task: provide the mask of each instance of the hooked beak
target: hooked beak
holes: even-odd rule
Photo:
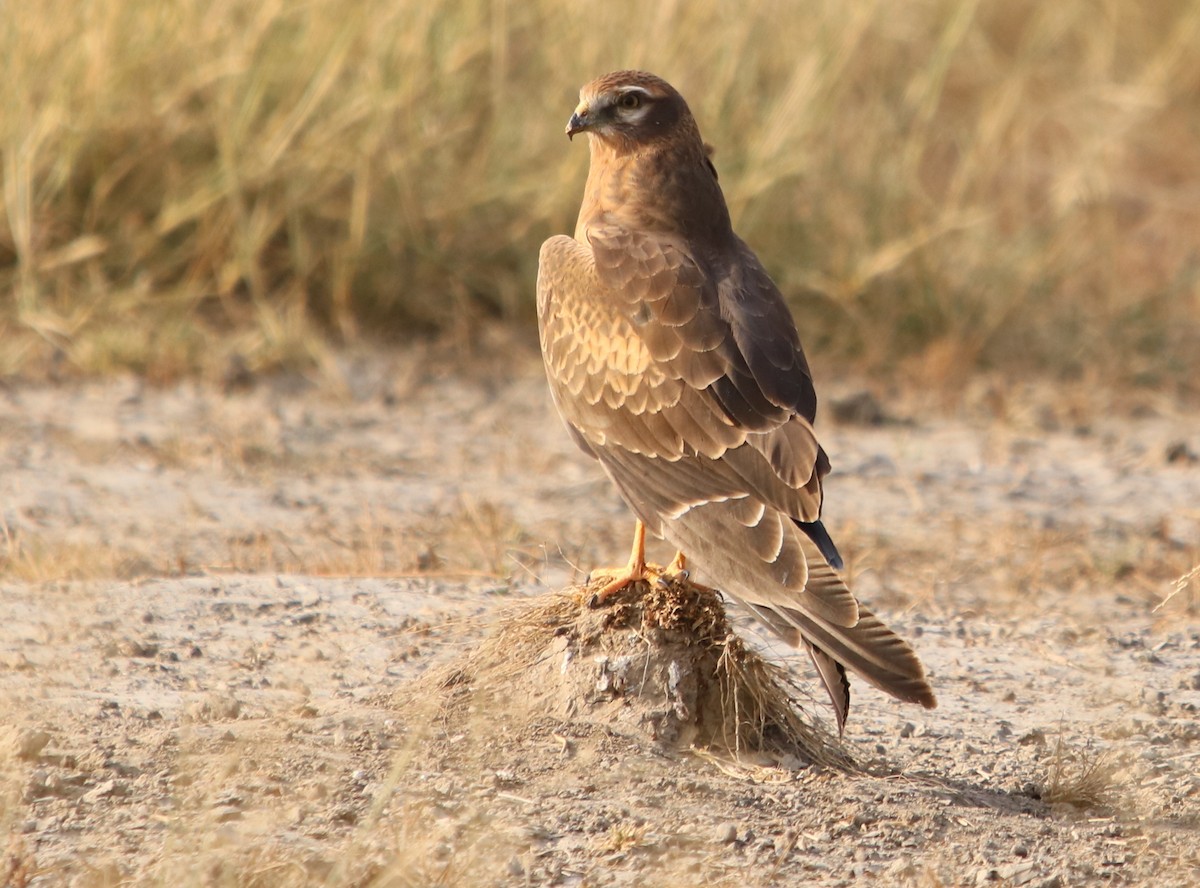
[[[573,139],[574,135],[585,130],[590,126],[592,122],[589,117],[589,110],[586,105],[581,103],[575,110],[568,122],[565,132],[569,139]]]

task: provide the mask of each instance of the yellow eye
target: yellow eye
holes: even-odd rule
[[[641,94],[632,91],[622,94],[618,101],[618,105],[622,108],[628,110],[637,109],[641,104]]]

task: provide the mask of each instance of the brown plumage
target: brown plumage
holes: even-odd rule
[[[685,553],[717,587],[739,601],[788,642],[808,649],[842,726],[849,708],[849,686],[843,666],[901,700],[937,705],[923,668],[912,649],[858,602],[835,570],[842,562],[820,521],[823,478],[830,464],[813,431],[817,397],[790,311],[753,252],[735,235],[709,154],[686,102],[670,84],[645,72],[620,71],[586,84],[566,134],[588,133],[591,153],[590,169],[574,237],[554,236],[541,246],[537,304],[542,348],[554,402],[578,445],[601,464],[641,523]],[[602,597],[647,574],[639,535],[628,568],[613,573]]]

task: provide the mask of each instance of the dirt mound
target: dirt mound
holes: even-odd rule
[[[736,756],[762,754],[775,761],[796,758],[803,762],[848,768],[851,762],[834,737],[802,718],[788,675],[746,646],[730,627],[719,594],[681,579],[633,584],[604,606],[593,606],[593,587],[576,586],[516,607],[503,616],[496,631],[473,652],[422,680],[427,689],[417,697],[428,702],[431,694],[442,695],[443,716],[453,721],[455,714],[490,712],[512,724],[547,721],[599,726],[667,748],[703,748]]]

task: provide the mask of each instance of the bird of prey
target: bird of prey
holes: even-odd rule
[[[635,581],[661,576],[645,564],[644,541],[647,530],[678,548],[670,571],[681,572],[689,559],[713,585],[742,604],[790,644],[806,648],[832,701],[841,731],[851,703],[846,668],[894,697],[933,708],[936,700],[915,652],[854,597],[838,573],[843,563],[821,520],[822,480],[831,466],[813,431],[817,397],[791,312],[756,256],[735,233],[709,152],[685,99],[666,81],[645,72],[619,70],[585,84],[566,128],[567,136],[588,135],[590,168],[574,236],[552,236],[541,246],[537,287],[540,339],[553,400],[576,444],[601,465],[637,518],[633,550],[627,567],[605,572],[599,602]]]

